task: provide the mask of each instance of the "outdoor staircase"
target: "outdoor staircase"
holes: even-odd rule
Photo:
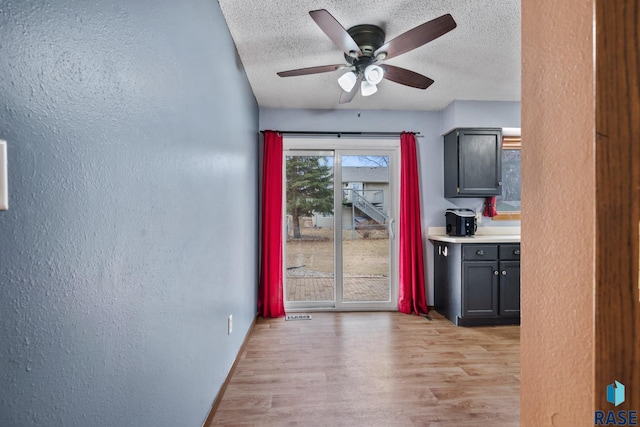
[[[357,191],[352,191],[352,202],[356,208],[358,208],[360,211],[379,224],[385,224],[388,222],[389,218],[384,212],[379,209],[373,204],[369,202],[366,198]]]

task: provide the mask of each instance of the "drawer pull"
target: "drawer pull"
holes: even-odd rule
[[[517,249],[513,251],[513,254],[516,255],[520,255],[520,249]]]
[[[485,254],[484,250],[479,250],[475,252],[477,253],[476,254],[480,256],[484,256]]]

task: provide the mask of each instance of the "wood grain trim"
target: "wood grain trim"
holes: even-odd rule
[[[498,215],[493,217],[491,221],[495,221],[510,220],[508,221],[517,220],[521,220],[521,213],[519,212],[498,212]]]
[[[216,411],[219,406],[230,381],[236,369],[240,359],[244,352],[248,344],[248,342],[253,333],[257,319],[257,315],[255,316],[252,322],[241,346],[227,375],[220,389],[213,402],[212,407],[202,427],[211,427]]]
[[[519,136],[504,136],[502,141],[502,145],[503,149],[521,149],[521,137]]]
[[[640,306],[638,293],[640,197],[640,145],[637,140],[640,133],[640,23],[640,2],[636,0],[595,0],[596,42],[596,256],[595,305],[595,409],[607,410],[611,406],[606,400],[606,387],[616,379],[626,386],[626,400],[616,410],[640,410],[640,371],[636,368],[640,355]]]

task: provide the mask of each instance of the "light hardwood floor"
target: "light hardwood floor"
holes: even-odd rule
[[[418,316],[387,312],[369,313],[311,313],[313,320],[259,319],[238,363],[210,426],[356,426],[423,426],[434,427],[519,426],[519,326],[461,328],[455,326],[432,310],[429,320]]]

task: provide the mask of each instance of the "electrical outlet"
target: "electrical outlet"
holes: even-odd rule
[[[483,216],[482,212],[478,212],[476,213],[476,217],[477,223],[478,225],[482,223]]]
[[[232,332],[233,326],[233,320],[232,315],[229,315],[228,318],[228,334],[229,336]]]

